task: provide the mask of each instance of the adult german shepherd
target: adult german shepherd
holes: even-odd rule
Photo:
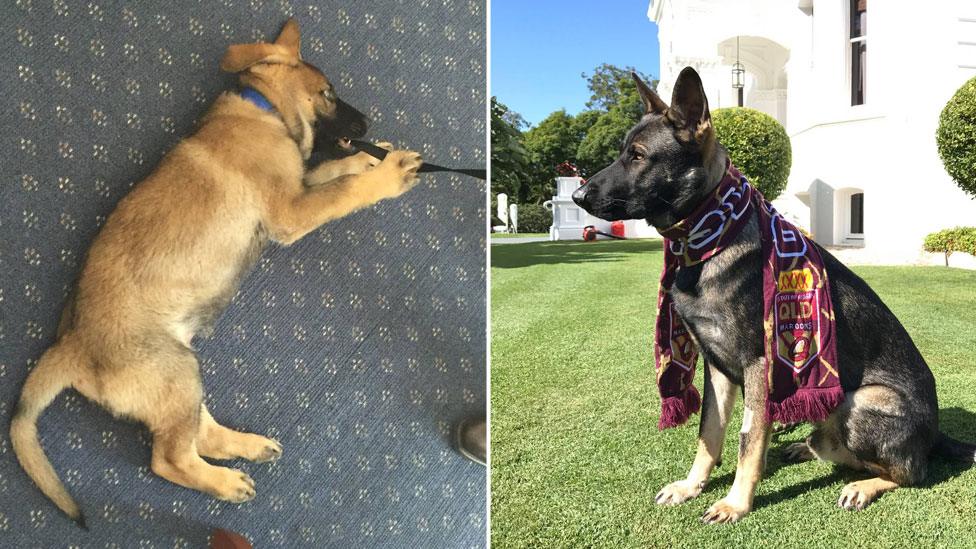
[[[786,448],[788,460],[826,460],[869,472],[874,477],[845,485],[837,504],[846,509],[863,509],[884,492],[923,481],[932,453],[972,461],[976,458],[976,446],[953,439],[940,432],[934,377],[903,326],[866,283],[818,245],[831,283],[831,298],[835,308],[837,353],[845,401],[803,442]],[[736,394],[742,387],[745,407],[735,479],[727,496],[710,506],[701,519],[708,523],[735,522],[751,511],[755,488],[762,474],[772,426],[765,415],[763,288],[760,232],[753,207],[747,224],[727,248],[707,261],[679,270],[671,292],[677,310],[705,359],[704,389],[697,455],[688,477],[665,486],[656,497],[657,504],[676,505],[699,496],[719,458]],[[634,74],[646,113],[626,136],[619,158],[573,193],[575,203],[604,220],[643,219],[661,231],[685,218],[714,191],[725,173],[728,155],[716,138],[700,76],[689,66],[677,78],[670,107]]]
[[[368,119],[338,98],[331,83],[320,70],[301,59],[299,26],[290,19],[274,42],[230,46],[220,65],[223,70],[238,74],[245,93],[225,92],[214,103],[195,134],[183,140],[167,154],[155,171],[122,199],[91,246],[75,288],[62,315],[56,343],[45,352],[27,378],[11,424],[11,440],[19,462],[44,494],[84,527],[84,516],[57,476],[39,443],[36,423],[40,414],[64,388],[72,387],[117,415],[143,421],[153,434],[151,470],[168,480],[230,502],[243,502],[255,497],[254,481],[243,472],[210,464],[202,458],[270,461],[282,455],[280,444],[262,436],[234,431],[215,422],[203,402],[203,385],[191,342],[195,334],[206,331],[237,290],[239,282],[269,240],[289,245],[323,224],[384,199],[400,195],[415,185],[422,159],[417,153],[395,149],[381,163],[363,153],[324,163],[307,173],[304,164],[317,140],[347,140],[365,135]]]

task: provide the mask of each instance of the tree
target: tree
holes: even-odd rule
[[[604,63],[594,69],[591,75],[582,72],[581,76],[587,81],[591,94],[591,98],[586,104],[587,109],[597,109],[607,112],[623,98],[637,95],[636,85],[631,76],[631,72],[636,72],[652,89],[656,89],[658,81],[630,66],[622,68],[608,63]]]
[[[574,162],[577,149],[584,135],[577,124],[575,118],[562,109],[552,113],[535,127],[524,133],[524,145],[531,155],[533,163],[532,178],[530,183],[529,202],[541,202],[550,198],[555,192],[553,178],[556,174],[555,167],[562,162]]]
[[[976,76],[963,84],[946,104],[940,115],[936,136],[939,155],[948,173],[964,192],[976,197]]]
[[[586,120],[591,124],[586,130],[586,136],[581,142],[577,152],[577,162],[582,172],[587,176],[593,175],[611,163],[619,156],[621,143],[629,130],[639,121],[643,114],[642,102],[629,70],[625,70],[605,64],[600,67],[605,69],[599,78],[591,77],[591,89],[597,98],[605,89],[617,90],[617,95],[611,99],[607,98],[600,100],[602,104],[610,105],[608,111],[591,111]],[[609,82],[607,74],[611,74],[616,81]],[[656,80],[652,83],[656,86]],[[583,119],[579,125],[583,125]]]
[[[516,125],[522,117],[498,101],[496,97],[491,97],[491,158],[492,166],[491,191],[493,195],[503,192],[521,201],[527,199],[531,177],[529,172],[532,165],[530,155],[522,143],[523,135]]]

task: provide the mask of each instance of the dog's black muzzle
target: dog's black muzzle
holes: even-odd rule
[[[632,219],[641,217],[641,212],[631,211],[632,207],[631,186],[627,181],[627,174],[617,161],[593,176],[584,184],[573,192],[572,198],[575,203],[593,216],[609,221]]]
[[[337,99],[335,113],[333,117],[320,120],[317,127],[313,152],[324,154],[327,158],[338,158],[355,153],[355,149],[350,145],[349,140],[361,138],[366,135],[370,122],[368,117],[341,99]]]

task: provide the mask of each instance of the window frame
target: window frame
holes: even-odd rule
[[[855,31],[854,24],[855,20],[858,16],[857,5],[860,1],[865,1],[865,20],[867,12],[866,0],[848,0],[849,8],[848,12],[847,37],[848,42],[847,47],[847,74],[850,91],[850,105],[854,107],[866,105],[868,96],[867,89],[866,62],[861,66],[860,61],[855,59],[855,51],[862,47],[866,50],[868,34],[862,29],[860,35],[853,36]],[[858,81],[864,83],[859,99],[857,86]],[[858,67],[859,79],[855,79],[855,66]]]

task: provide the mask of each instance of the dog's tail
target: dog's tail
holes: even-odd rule
[[[937,439],[934,444],[932,450],[934,454],[947,458],[971,462],[976,462],[976,444],[960,441],[940,432]]]
[[[37,430],[37,420],[58,394],[74,382],[82,358],[68,338],[62,337],[57,343],[46,351],[26,379],[19,402],[14,411],[10,431],[12,446],[15,454],[24,470],[46,496],[59,508],[87,531],[84,515],[59,478],[40,445]]]

